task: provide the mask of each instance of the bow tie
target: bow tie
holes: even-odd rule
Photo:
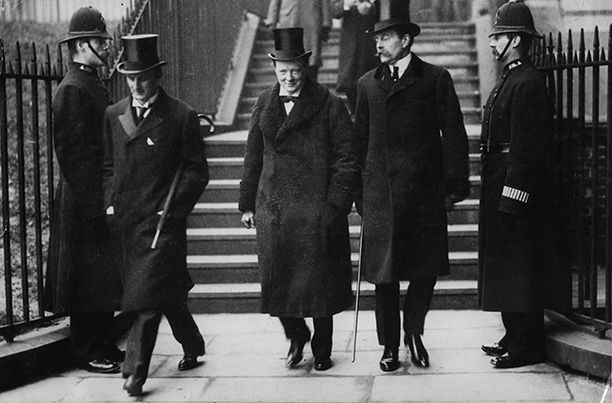
[[[284,96],[279,96],[280,100],[285,103],[290,102],[296,102],[294,101],[298,98],[294,96],[292,96],[286,95],[288,96],[282,95]]]

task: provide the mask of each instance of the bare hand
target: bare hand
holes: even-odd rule
[[[255,222],[254,215],[252,211],[245,211],[242,216],[241,221],[243,224],[247,229],[251,229],[255,228]]]

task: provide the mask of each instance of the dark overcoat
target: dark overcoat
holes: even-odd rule
[[[331,5],[332,14],[334,18],[342,19],[342,27],[340,33],[340,45],[338,70],[337,89],[342,92],[350,91],[356,87],[358,79],[364,74],[378,65],[378,58],[376,54],[375,42],[373,40],[372,35],[365,32],[372,29],[379,18],[379,1],[369,1],[374,4],[369,14],[365,15],[360,14],[355,6],[346,11],[344,8],[344,0],[332,0]]]
[[[479,237],[479,296],[482,309],[489,311],[526,312],[542,308],[541,289],[546,237],[546,198],[545,163],[551,146],[548,124],[551,108],[548,101],[544,78],[529,60],[523,59],[508,64],[489,97],[484,110],[481,141],[483,151],[482,164],[482,186],[480,202]]]
[[[362,265],[364,278],[372,283],[379,284],[448,274],[449,268],[445,196],[456,202],[469,195],[468,144],[458,99],[448,70],[424,62],[413,54],[408,68],[396,83],[392,83],[387,66],[383,65],[367,73],[359,80],[356,116],[356,124],[361,146],[361,155],[363,162],[361,208],[363,223]]]
[[[269,89],[259,98],[254,108],[246,149],[244,171],[241,184],[239,207],[241,211],[254,211],[257,234],[258,255],[262,290],[261,304],[262,312],[281,317],[327,317],[348,308],[352,304],[350,251],[347,216],[351,209],[358,172],[354,130],[350,118],[342,101],[316,82],[307,80],[295,105],[287,117],[278,95],[279,84]]]
[[[103,153],[102,130],[104,111],[107,106],[112,103],[109,91],[99,80],[94,68],[76,63],[72,63],[55,93],[53,100],[53,129],[55,153],[59,164],[59,182],[55,190],[50,229],[50,236],[44,299],[46,309],[59,314],[82,311],[109,311],[118,310],[121,296],[121,286],[116,266],[112,258],[116,253],[104,216],[102,182],[102,167]]]
[[[152,106],[149,115],[136,126],[130,96],[107,108],[104,120],[104,139],[105,145],[104,178],[105,205],[114,207],[114,214],[111,219],[112,225],[117,234],[122,247],[121,270],[124,292],[122,307],[123,311],[146,310],[158,310],[180,306],[186,303],[188,291],[194,286],[186,266],[186,219],[208,182],[208,170],[196,112],[188,105],[179,100],[169,96],[159,87],[159,96]],[[176,171],[180,165],[182,172],[169,212],[169,217],[162,231],[156,249],[152,250],[151,245],[159,218]]]

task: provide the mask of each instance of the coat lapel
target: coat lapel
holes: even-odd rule
[[[284,107],[278,96],[280,85],[277,83],[268,94],[268,99],[264,100],[264,107],[261,114],[260,119],[263,134],[269,141],[273,143],[280,128],[283,122],[286,118]]]
[[[318,112],[328,96],[328,90],[324,88],[315,82],[307,79],[298,99],[293,108],[281,124],[276,136],[276,141],[281,141],[290,135],[292,129],[310,120]]]
[[[163,90],[159,87],[159,94],[157,99],[153,104],[149,113],[145,119],[137,126],[131,110],[131,98],[129,98],[123,114],[119,116],[119,120],[130,142],[135,139],[152,130],[163,123],[163,111],[166,109],[164,105],[167,100],[167,96]]]
[[[423,68],[423,64],[422,60],[413,53],[412,55],[412,59],[407,69],[402,76],[392,88],[388,96],[391,97],[397,93],[402,91],[410,87],[416,82],[418,78],[422,76]]]

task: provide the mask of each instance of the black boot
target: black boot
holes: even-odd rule
[[[405,338],[405,342],[410,352],[411,357],[411,361],[415,366],[424,368],[429,367],[429,356],[427,351],[424,346],[420,334],[406,334]]]

